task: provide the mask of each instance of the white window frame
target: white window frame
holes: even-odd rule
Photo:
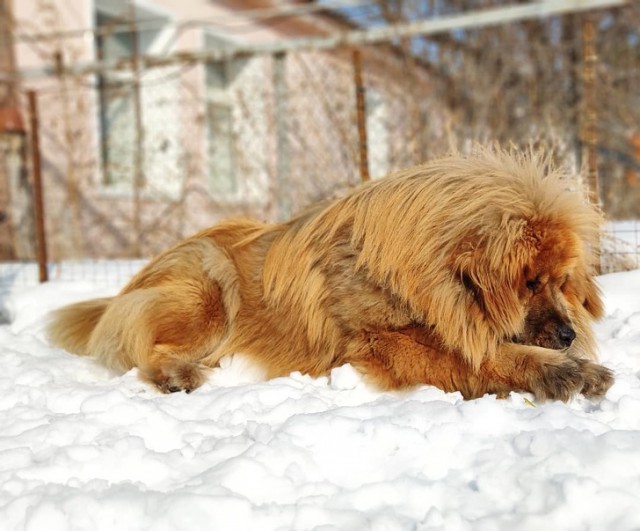
[[[233,70],[241,68],[241,64],[235,60],[230,61],[210,62],[204,64],[205,124],[206,164],[205,169],[207,190],[216,199],[228,202],[237,202],[242,199],[240,186],[236,148],[237,132],[237,116],[234,103],[233,91],[235,78],[239,73]],[[230,40],[210,31],[203,31],[203,45],[206,50],[217,48],[225,48],[232,44]],[[218,69],[221,80],[220,86],[212,86],[212,69]]]
[[[374,88],[367,88],[366,93],[366,100],[365,104],[368,152],[368,164],[369,174],[372,179],[376,179],[381,178],[388,174],[390,165],[390,137],[388,124],[389,116],[389,106],[386,98],[384,92]]]
[[[120,157],[124,162],[123,178],[110,180],[107,156],[108,130],[103,121],[108,119],[108,111],[105,107],[104,91],[99,90],[98,100],[98,135],[101,148],[100,181],[100,189],[102,193],[113,195],[132,196],[134,189],[133,155],[128,153],[124,148]],[[141,191],[145,196],[155,196],[159,194],[170,199],[175,199],[180,195],[183,182],[167,171],[164,178],[159,168],[152,168],[153,164],[148,155],[154,152],[149,143],[149,133],[153,129],[146,126],[149,121],[145,116],[145,102],[148,97],[143,87],[141,97],[142,126],[145,130],[145,144],[144,148],[145,160],[142,160],[144,181]],[[158,26],[146,32],[142,30],[138,35],[139,39],[138,44],[140,53],[159,53],[171,46],[174,32],[171,28],[172,17],[166,12],[146,2],[136,2],[134,6],[136,18],[141,20],[155,18],[159,19]],[[125,18],[128,12],[128,3],[124,0],[100,0],[93,3],[93,19],[98,29],[98,17]],[[121,80],[125,83],[133,79],[133,73],[129,72],[108,73],[110,80],[116,81]],[[176,146],[180,143],[177,128],[171,132]],[[171,157],[177,162],[180,157],[179,153]],[[174,100],[179,101],[177,92]],[[113,149],[118,150],[117,144]]]

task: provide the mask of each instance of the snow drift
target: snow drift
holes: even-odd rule
[[[299,374],[262,383],[242,358],[226,359],[207,384],[191,394],[160,395],[136,379],[135,370],[123,375],[113,374],[89,360],[49,347],[43,333],[47,311],[68,302],[113,293],[119,287],[60,280],[36,287],[16,287],[0,301],[8,321],[0,330],[0,528],[35,530],[170,530],[445,529],[449,530],[538,529],[632,530],[640,528],[640,271],[600,276],[608,315],[597,327],[602,362],[615,371],[617,381],[603,400],[596,403],[579,397],[567,404],[556,402],[532,404],[530,396],[513,393],[506,401],[487,396],[472,402],[427,386],[400,394],[381,393],[367,387],[349,365],[333,371],[330,378],[313,379]]]

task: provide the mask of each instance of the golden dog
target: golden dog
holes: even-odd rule
[[[200,386],[222,357],[239,352],[249,356],[272,378],[298,371],[314,376],[326,374],[333,368],[349,362],[381,389],[398,389],[427,383],[448,391],[460,391],[467,398],[519,390],[535,393],[535,397],[566,400],[580,391],[587,396],[602,396],[613,382],[611,371],[595,363],[596,353],[591,323],[603,313],[592,270],[601,216],[580,193],[568,191],[563,175],[535,154],[480,149],[470,156],[454,155],[358,187],[344,198],[316,206],[285,223],[268,225],[249,220],[230,221],[202,231],[155,258],[115,297],[78,303],[55,311],[49,329],[52,343],[79,355],[91,355],[107,366],[124,371],[138,366],[140,376],[163,392],[190,391]]]

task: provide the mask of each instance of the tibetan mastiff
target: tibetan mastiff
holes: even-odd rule
[[[472,398],[488,393],[531,392],[536,398],[567,400],[579,392],[588,397],[602,396],[613,382],[612,372],[596,363],[596,348],[591,323],[603,314],[603,306],[593,277],[601,217],[580,192],[569,190],[572,182],[537,154],[498,149],[477,149],[470,155],[455,154],[358,187],[340,199],[316,205],[287,222],[269,225],[246,219],[225,222],[194,235],[153,259],[114,297],[82,302],[56,310],[48,327],[52,343],[73,353],[90,356],[121,372],[138,366],[140,377],[163,392],[190,391],[200,386],[223,356],[240,353],[250,357],[270,377],[285,376],[296,370],[313,376],[326,375],[333,368],[349,362],[377,387],[388,390],[428,384]]]

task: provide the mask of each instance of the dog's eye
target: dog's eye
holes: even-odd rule
[[[539,289],[541,282],[539,277],[535,278],[527,281],[526,284],[527,289],[534,293]]]

